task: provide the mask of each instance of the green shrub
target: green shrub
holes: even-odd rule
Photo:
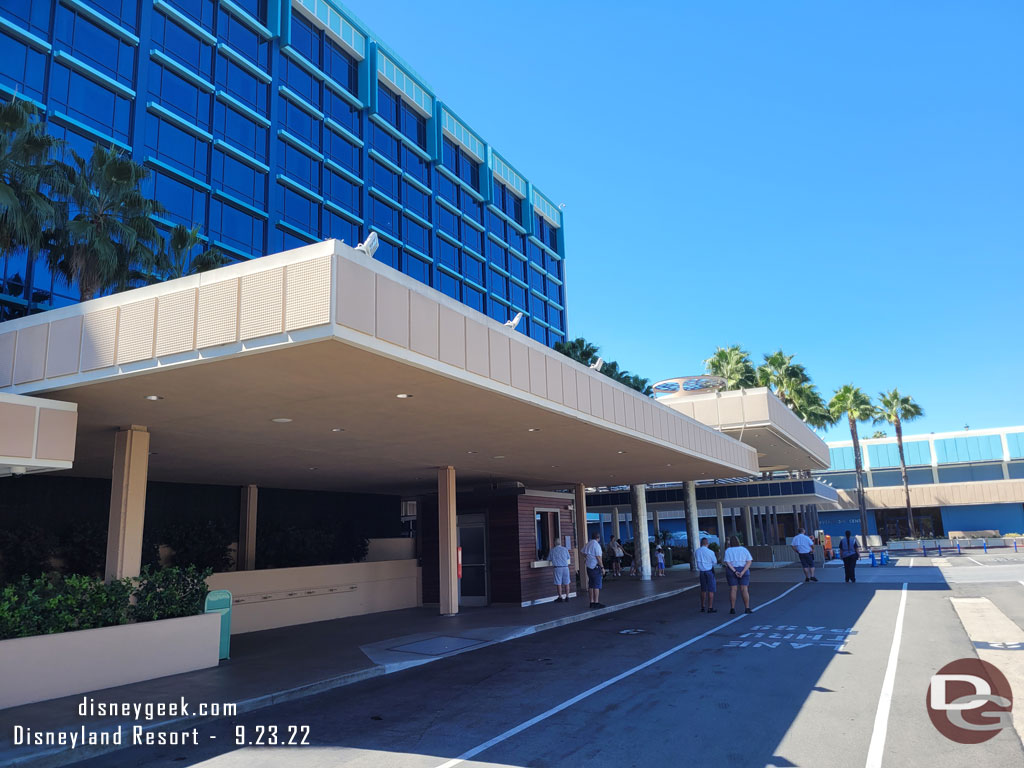
[[[195,615],[203,612],[208,589],[206,579],[214,572],[209,568],[201,571],[191,564],[188,568],[172,567],[157,569],[146,566],[142,571],[134,590],[135,603],[129,607],[129,616],[136,621],[150,621]]]

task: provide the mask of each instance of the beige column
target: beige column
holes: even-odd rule
[[[659,511],[655,508],[652,512],[652,521],[655,539],[656,543],[660,543],[660,520]]]
[[[621,539],[620,532],[619,508],[614,506],[611,514],[612,530],[612,536],[617,539]]]
[[[651,580],[651,570],[650,549],[648,541],[647,509],[646,504],[646,485],[631,485],[631,503],[634,526],[634,556],[639,558],[641,580]]]
[[[575,501],[574,518],[576,534],[576,538],[571,549],[574,557],[580,580],[580,587],[584,594],[589,587],[589,582],[585,566],[580,554],[580,550],[588,540],[586,520],[586,487],[583,483],[575,485]]]
[[[726,536],[723,505],[721,501],[716,501],[716,514],[717,530],[720,542],[720,551],[724,552],[724,548],[726,540]]]
[[[145,510],[150,440],[150,434],[145,426],[130,425],[116,433],[111,485],[111,494],[105,572],[106,581],[139,575],[141,568],[142,544]]]
[[[686,492],[686,515],[688,538],[688,543],[690,554],[690,567],[692,571],[696,569],[694,558],[696,550],[700,545],[699,538],[699,524],[697,504],[695,492],[695,483],[692,481],[687,481],[684,485]]]
[[[438,467],[438,522],[440,614],[445,615],[456,615],[459,609],[459,587],[457,573],[457,522],[455,468],[450,466]]]
[[[236,559],[236,571],[255,570],[256,533],[258,500],[258,486],[251,484],[241,488],[241,499],[238,544]]]
[[[744,538],[743,545],[748,547],[753,545],[753,524],[751,510],[751,506],[744,506],[742,509],[742,513],[744,528]]]

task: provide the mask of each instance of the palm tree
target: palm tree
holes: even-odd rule
[[[163,240],[163,247],[158,256],[154,273],[148,276],[147,282],[152,283],[174,279],[203,272],[223,266],[229,261],[218,248],[206,248],[189,258],[189,253],[202,243],[197,224],[191,230],[180,224],[174,227],[168,239]]]
[[[920,405],[915,402],[912,397],[903,395],[895,388],[890,391],[879,393],[879,403],[874,420],[875,425],[886,422],[894,426],[899,453],[902,483],[904,488],[909,536],[914,539],[916,535],[913,517],[903,442],[902,427],[903,422],[912,420],[923,416],[924,412]]]
[[[65,278],[69,284],[78,283],[82,302],[109,287],[128,288],[136,275],[148,272],[156,265],[159,234],[151,217],[162,209],[159,204],[143,195],[141,185],[148,178],[149,171],[126,156],[96,144],[89,161],[72,152],[73,164],[69,169],[70,184],[68,202],[73,215],[65,226],[54,233],[49,254],[51,269]]]
[[[719,346],[712,356],[703,361],[706,371],[710,374],[722,377],[726,382],[724,389],[731,390],[753,388],[758,385],[755,369],[750,359],[749,353],[738,345],[734,345],[724,348]]]
[[[55,158],[61,142],[47,133],[35,107],[15,99],[9,103],[0,103],[0,255],[9,256],[22,248],[28,253],[29,269],[26,278],[21,284],[27,299],[31,300],[31,263],[44,245],[43,232],[53,224],[60,212],[50,196],[67,192],[67,183],[62,164]]]
[[[847,417],[852,438],[855,457],[856,483],[859,510],[861,521],[861,531],[866,547],[868,530],[863,478],[863,467],[859,439],[857,432],[857,422],[875,419],[876,411],[869,398],[860,388],[847,384],[836,390],[828,406],[832,419],[836,422],[845,415]]]
[[[555,350],[585,365],[591,365],[596,361],[598,354],[599,348],[581,337],[579,337],[571,341],[563,342],[557,342],[554,346]]]

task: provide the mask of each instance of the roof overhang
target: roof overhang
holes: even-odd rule
[[[829,465],[829,453],[827,444],[791,410],[767,388],[756,388],[693,395],[684,393],[658,398],[660,402],[754,448],[757,452],[760,471],[805,470],[827,469]]]
[[[146,425],[152,435],[149,475],[151,480],[415,494],[436,487],[436,466],[455,466],[461,484],[515,480],[537,487],[649,482],[747,475],[757,471],[755,450],[626,387],[334,240],[0,324],[0,393],[37,394],[79,405],[77,476],[110,477],[115,430],[127,424]]]
[[[73,403],[9,394],[0,392],[0,477],[67,469],[72,468],[75,455],[77,418],[77,406]]]

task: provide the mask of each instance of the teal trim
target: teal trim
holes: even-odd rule
[[[561,311],[564,311],[565,307],[552,299],[548,298],[547,300],[548,304],[552,306]]]
[[[0,30],[20,39],[27,44],[41,51],[49,53],[52,49],[51,44],[28,31],[0,16]]]
[[[478,202],[484,203],[485,199],[482,194],[464,181],[438,161],[435,165],[435,170],[439,171],[450,180],[457,184],[466,191]]]
[[[392,135],[392,136],[400,141],[423,160],[429,162],[433,160],[431,156],[388,122],[375,113],[371,113],[368,118]]]
[[[536,290],[537,289],[530,288],[529,291],[530,294],[546,302],[546,297],[543,293]]]
[[[318,237],[283,220],[278,220],[276,223],[276,227],[285,231],[287,231],[303,239],[308,240],[310,244],[320,242]]]
[[[403,172],[401,168],[376,150],[372,148],[368,150],[368,155],[389,169],[401,176]]]
[[[173,7],[163,0],[154,0],[154,8],[204,42],[212,46],[216,45],[217,41],[216,37],[208,31]]]
[[[320,161],[324,161],[324,155],[317,150],[292,135],[283,129],[279,129],[277,133],[278,138],[282,139],[297,149],[311,157]]]
[[[324,119],[324,124],[331,130],[347,140],[354,145],[360,148],[364,147],[364,142],[344,127],[329,117]]]
[[[441,263],[436,263],[436,267],[440,270],[453,277],[461,282],[464,280],[464,276],[453,270],[445,265]]]
[[[384,231],[375,225],[371,225],[369,229],[377,233],[379,237],[397,247],[402,247],[402,244],[400,240]]]
[[[508,279],[513,283],[529,291],[529,286],[524,282],[516,277],[510,274]]]
[[[497,301],[503,305],[507,307],[511,306],[509,301],[503,297],[493,293],[489,293],[489,297]]]
[[[551,249],[548,245],[531,234],[527,236],[530,241],[543,249],[546,253],[559,260],[563,260],[561,256],[555,251]]]
[[[163,225],[172,230],[179,223],[158,215],[151,215],[152,219],[159,224]],[[208,236],[200,232],[197,236],[201,242],[206,243],[211,242]]]
[[[64,5],[87,18],[94,23],[128,43],[136,47],[140,44],[138,37],[98,11],[78,0],[60,0]]]
[[[413,246],[407,244],[403,244],[403,249],[407,251],[421,260],[432,265],[432,261],[430,257]]]
[[[985,461],[1001,461],[1003,457],[1001,441],[998,435],[980,435],[955,438],[939,439],[934,441],[937,459],[939,464]]]
[[[148,111],[173,124],[179,128],[207,142],[213,142],[213,135],[186,120],[155,102],[150,101],[145,104]]]
[[[353,106],[359,109],[365,108],[364,104],[344,87],[307,59],[289,45],[283,45],[280,52],[284,55],[343,98]]]
[[[466,276],[464,276],[460,279],[462,279],[464,283],[473,287],[479,290],[484,293],[486,293],[486,287]]]
[[[323,196],[305,187],[305,186],[283,174],[276,174],[276,181],[315,202],[321,203],[325,202]]]
[[[462,218],[465,223],[478,231],[482,233],[485,232],[486,228],[473,219],[467,215],[463,213]]]
[[[322,121],[325,117],[324,113],[309,103],[296,93],[283,84],[278,87],[278,93],[284,97],[310,115]]]
[[[403,210],[401,203],[371,185],[367,186],[369,194],[381,201],[386,203],[399,211]]]
[[[44,103],[4,85],[0,83],[0,93],[6,94],[14,99],[17,99],[31,103],[41,112],[45,114],[46,110],[46,106]]]
[[[525,237],[527,233],[520,223],[515,221],[512,217],[509,216],[503,211],[492,203],[487,203],[486,205],[487,209],[493,212],[512,225],[515,230]]]
[[[482,255],[473,250],[467,246],[463,245],[462,247],[464,252],[465,253],[475,260],[481,262],[481,264],[486,264],[486,258]],[[465,279],[470,280],[468,277]]]
[[[214,239],[211,244],[215,246],[220,250],[225,251],[238,257],[242,261],[249,261],[253,259],[252,255],[244,252],[235,246],[227,243],[225,241]]]
[[[274,36],[272,32],[246,11],[230,0],[220,0],[219,5],[237,19],[242,22],[251,29],[267,40],[271,40]]]
[[[62,112],[54,109],[51,113],[51,118],[55,121],[77,129],[89,134],[94,140],[111,145],[116,146],[129,152],[132,150],[131,146],[77,120]]]
[[[348,91],[349,90],[333,79],[325,75],[324,84],[326,86],[349,103],[349,104],[357,109],[366,109],[367,105],[363,102],[354,94]]]
[[[209,192],[212,188],[209,184],[196,178],[189,174],[162,161],[148,154],[145,159],[144,163],[155,166],[161,170],[175,177],[179,180],[189,185]]]
[[[125,98],[134,99],[136,94],[134,90],[120,83],[81,61],[66,51],[60,50],[54,52],[53,58],[88,77],[98,84],[114,91]]]
[[[330,201],[325,199],[324,203],[324,207],[342,216],[352,222],[362,225],[364,224],[364,219]]]
[[[150,58],[165,67],[171,70],[205,92],[210,93],[214,92],[216,89],[213,83],[207,80],[200,75],[156,49],[150,49]]]
[[[829,469],[832,471],[851,470],[855,468],[854,452],[852,447],[840,447],[836,448],[829,448],[830,460],[830,465]]]
[[[461,242],[456,238],[438,229],[437,234],[439,238],[443,239],[458,248],[461,248],[462,246]]]
[[[428,195],[433,195],[433,190],[429,187],[421,182],[409,173],[403,173],[403,179],[422,192]]]
[[[249,107],[239,101],[223,90],[218,90],[214,93],[216,98],[265,128],[269,128],[271,124],[269,119],[261,115]]]
[[[214,147],[232,156],[236,159],[251,166],[255,169],[264,173],[269,173],[270,167],[221,139],[215,139],[213,143]]]
[[[547,275],[546,271],[540,266],[531,261],[528,261],[527,264],[530,269],[532,269],[543,276]]]
[[[488,231],[487,233],[487,237],[503,247],[507,248],[508,244],[498,236],[492,232]]]
[[[213,189],[212,195],[217,198],[229,203],[235,207],[241,208],[258,217],[264,219],[269,219],[269,214],[265,211],[260,209],[228,193],[221,189]]]
[[[217,50],[258,79],[267,84],[271,83],[272,77],[261,69],[242,54],[236,51],[224,42],[217,42]]]
[[[461,217],[461,212],[458,207],[442,197],[438,196],[435,201],[440,205],[444,207],[453,213],[457,216]]]
[[[489,264],[489,268],[504,277],[509,279],[510,275],[506,270],[495,264]]]
[[[403,208],[403,214],[415,222],[428,229],[428,230],[432,228],[432,224],[428,221],[413,211],[407,208]]]
[[[324,158],[324,165],[328,168],[342,176],[352,183],[362,187],[365,181],[347,169],[332,160],[328,158]]]

